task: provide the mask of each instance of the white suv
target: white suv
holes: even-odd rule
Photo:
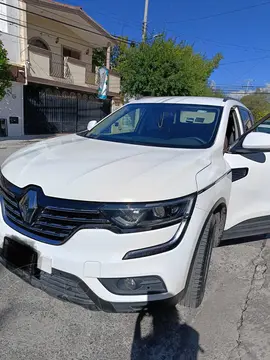
[[[270,232],[270,192],[269,188],[270,158],[270,135],[259,131],[264,129],[263,124],[255,129],[250,111],[239,102],[227,99],[187,97],[165,97],[161,98],[146,98],[127,104],[94,126],[91,121],[87,131],[78,134],[59,137],[38,143],[15,153],[4,162],[1,169],[0,244],[2,264],[25,280],[51,294],[92,309],[96,308],[108,311],[135,311],[151,304],[167,303],[173,305],[178,302],[191,307],[196,307],[202,302],[213,245],[217,247],[222,237],[227,239]]]

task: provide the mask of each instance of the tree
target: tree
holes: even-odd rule
[[[92,61],[92,66],[94,70],[96,66],[97,67],[105,66],[106,62],[106,49],[104,48],[95,48],[94,50],[93,48]]]
[[[269,95],[261,92],[261,91],[257,89],[256,92],[242,97],[241,102],[249,108],[253,114],[255,118],[255,122],[259,120],[270,112],[270,106]]]
[[[111,53],[111,58],[110,60],[112,69],[116,69],[119,64],[120,58],[121,60],[123,55],[124,55],[128,48],[128,42],[129,44],[128,37],[122,37],[124,36],[120,37],[119,38],[118,44],[113,47]]]
[[[172,39],[166,40],[164,34],[153,40],[126,48],[120,55],[117,61],[116,69],[119,73],[121,77],[121,89],[124,94],[128,96],[171,96],[182,95],[187,96],[191,95],[196,96],[202,96],[211,92],[208,86],[208,80],[213,71],[218,67],[219,63],[222,58],[221,53],[208,60],[205,56],[195,53],[192,46],[189,46],[182,42],[178,44]]]
[[[0,39],[0,100],[5,96],[8,90],[11,86],[11,77],[10,66],[8,62],[7,51],[4,49],[2,41]]]

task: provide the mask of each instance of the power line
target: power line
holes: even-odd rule
[[[0,32],[0,33],[5,34],[12,37],[18,38],[24,40],[28,40],[28,38],[21,36],[13,34],[6,33],[2,32]],[[57,53],[50,51],[50,54],[55,55],[59,56],[57,57],[61,57],[63,56],[59,53]],[[55,61],[55,59],[51,61],[56,64],[62,64],[62,62],[60,61]],[[22,52],[26,49],[24,49],[20,52]],[[2,20],[1,17],[0,20]],[[27,49],[27,46],[26,47]]]
[[[63,21],[54,19],[46,16],[44,15],[38,14],[35,12],[25,9],[20,8],[16,6],[8,4],[5,4],[5,6],[19,10],[33,15],[38,16],[45,19],[53,21],[59,24],[66,25],[66,26],[74,28],[90,33],[116,41],[117,40],[121,40],[121,41],[129,44],[132,41],[123,40],[118,38],[120,37],[104,34],[99,33],[92,30],[86,29],[82,27],[75,25],[70,24]]]
[[[191,18],[186,20],[180,21],[167,22],[165,23],[172,24],[183,23],[195,21],[199,21],[209,19],[215,17],[231,14],[244,11],[245,10],[253,9],[254,8],[263,6],[268,5],[270,4],[270,0],[259,4],[256,4],[244,7],[238,9],[232,10],[227,11],[214,14],[208,15],[201,17],[195,18]]]
[[[127,25],[128,26],[130,25],[130,20],[129,22],[125,22],[120,18],[119,18],[117,14],[113,13],[103,12],[95,10],[96,13],[103,15],[107,17],[109,16],[107,15],[113,16],[118,22],[118,23]],[[131,23],[135,24],[136,23],[138,27],[141,26],[141,22],[137,21],[131,21]],[[80,7],[72,5],[73,4],[68,3],[69,6],[79,9]],[[40,6],[32,4],[31,5],[31,6],[38,7]],[[18,0],[19,2],[24,3],[24,1],[22,0]],[[80,22],[74,20],[74,22],[80,24]],[[69,18],[65,18],[63,15],[62,17],[68,20],[70,20]],[[53,12],[50,13],[54,14]],[[48,11],[47,8],[46,11]],[[66,0],[65,2],[67,3]],[[42,7],[42,4],[41,5]]]
[[[243,63],[253,61],[259,60],[270,59],[270,56],[264,56],[266,57],[254,58],[248,59],[236,61],[229,62],[225,63],[221,63],[220,66],[230,65],[232,64]]]
[[[5,5],[25,12],[44,18],[57,22],[58,24],[59,22],[70,27],[78,28],[79,29],[88,32],[96,34],[100,36],[103,36],[99,34],[101,33],[97,33],[91,30],[90,30],[80,27],[66,23],[65,22],[50,18],[46,16],[32,12],[28,10],[19,8],[9,4],[5,4]],[[253,49],[259,51],[270,52],[270,49],[266,49],[236,44],[224,43],[218,42],[214,40],[201,38],[199,37],[194,37],[202,41],[210,42],[215,43],[220,46],[230,46],[240,48],[249,49]],[[103,35],[106,37],[113,38],[114,40],[118,40],[125,43],[130,44],[134,43],[138,44],[140,43],[135,41],[129,40],[124,40],[122,37],[114,35],[113,37],[108,35],[108,36]],[[177,36],[174,38],[182,38],[182,36]],[[270,1],[266,2],[270,4]],[[173,31],[171,30],[167,29],[169,30],[167,31]]]
[[[246,86],[246,85],[230,84],[216,84],[216,87],[223,88],[227,88],[236,90],[241,88],[245,88]],[[249,85],[249,88],[255,89],[258,88],[264,88],[265,86],[265,84],[259,84],[261,85],[257,84],[259,85]],[[270,87],[269,88],[270,90]]]
[[[101,33],[97,33],[87,29],[66,23],[62,21],[50,18],[46,16],[17,7],[9,4],[5,4],[5,5],[31,14],[54,21],[58,23],[60,22],[61,23],[70,27],[78,28],[79,29],[88,32],[96,34],[100,36],[103,36],[99,34]],[[260,58],[248,59],[220,64],[220,66],[223,66],[231,64],[251,61],[262,60],[266,59],[270,57],[264,56],[266,57]],[[221,45],[234,46],[244,48],[252,48],[254,47],[249,47],[237,44],[226,44],[218,43],[212,40],[202,39],[198,37],[196,37],[203,41],[207,41],[216,43]],[[40,29],[43,29],[42,33],[45,33],[50,36],[54,36],[50,33],[43,31],[48,29],[38,25],[30,23],[31,22],[23,22],[29,25],[32,25]],[[70,42],[70,38],[71,38],[75,39],[77,44],[79,44],[83,46],[87,46],[86,44],[78,43],[78,41],[76,37],[69,36],[68,38],[64,38],[62,37],[63,40],[69,40]],[[6,21],[15,25],[22,26],[24,26],[21,24],[12,22],[12,21],[4,19],[0,19],[3,21]],[[127,43],[131,43],[130,42],[125,40],[120,37],[114,36],[115,41],[117,37],[120,41]],[[88,44],[93,45],[100,47],[100,44],[95,43],[87,41]],[[269,49],[253,48],[261,51],[265,51],[269,52],[270,50]],[[61,33],[57,33],[60,35],[65,36],[65,34]],[[39,7],[34,5],[37,9],[43,9]],[[49,11],[46,9],[47,12],[54,14],[54,13]],[[266,2],[270,4],[270,1]],[[68,18],[63,17],[67,20]],[[32,28],[32,29],[37,30],[37,29]],[[9,18],[13,18],[11,17],[9,16]]]
[[[221,93],[225,95],[229,95],[230,93],[230,96],[237,95],[258,95],[256,96],[264,95],[268,95],[270,101],[270,89],[269,91],[267,90],[262,91],[250,90],[249,89],[247,90],[238,91],[230,90],[227,91],[222,89],[216,89],[216,93],[217,92]]]
[[[65,38],[57,35],[67,36],[65,34],[57,32],[55,36],[51,33],[47,32],[49,30],[39,25],[34,24],[28,21],[21,21],[20,23],[9,20],[10,19],[16,20],[19,21],[17,18],[9,16],[9,19],[6,19],[0,18],[0,20],[7,22],[13,25],[21,26],[25,28],[28,28],[32,30],[40,31],[45,34],[50,36],[51,37],[60,38],[60,39],[68,41],[74,43],[84,46],[88,46],[84,43],[78,42],[78,38],[77,37],[69,36]],[[100,44],[94,43],[95,42],[86,41],[89,45],[93,45],[99,47],[100,47]],[[75,41],[69,40],[71,39],[75,39]],[[29,25],[33,25],[34,27],[29,26]],[[25,38],[26,40],[28,39],[26,38]]]
[[[114,20],[120,24],[127,25],[125,26],[130,26],[136,28],[138,28],[140,23],[138,22],[136,22],[138,24],[137,26],[133,25],[132,25],[129,23],[123,21],[119,18],[114,18],[110,17]],[[32,4],[30,5],[38,9],[42,10],[45,9],[41,7],[42,5],[40,6]],[[104,15],[108,17],[108,13],[104,13],[99,11],[95,11],[98,13],[102,15]],[[67,20],[70,21],[70,18],[66,17],[62,15],[61,16],[62,18]],[[50,13],[54,15],[55,13],[46,9],[46,12]],[[73,20],[74,23],[81,24],[79,21]],[[19,2],[24,3],[24,1],[20,0],[18,0]],[[117,15],[113,14],[111,15],[115,16]],[[135,24],[135,22],[134,21],[133,24]]]
[[[222,46],[220,47],[226,46],[239,48],[246,49],[251,49],[257,51],[270,52],[270,49],[267,49],[261,48],[245,45],[241,45],[237,44],[220,42],[215,40],[203,38],[197,36],[193,36],[193,38],[200,40],[204,42],[208,42],[216,44],[218,46]],[[179,35],[173,38],[175,38],[175,39],[183,37]],[[167,29],[167,31],[174,32],[173,30]]]
[[[86,46],[89,44],[91,45],[100,46],[100,44],[95,43],[87,41],[88,44],[85,43],[78,42],[77,38],[72,36],[64,37],[59,36],[59,35],[66,36],[65,34],[58,32],[57,31],[56,35],[52,35],[52,34],[47,32],[47,28],[45,28],[39,25],[34,24],[30,22],[23,21],[24,24],[28,24],[28,29],[29,28],[33,30],[40,31],[40,28],[42,33],[47,35],[50,37],[57,37],[63,40],[67,41],[84,46]],[[234,64],[247,62],[260,60],[269,59],[270,59],[270,56],[264,56],[266,57],[255,58],[242,60],[223,63],[220,64],[220,66],[224,66]],[[20,26],[27,27],[27,26],[18,23],[12,22],[9,20],[0,18],[0,20],[4,21]],[[27,40],[29,39],[21,37],[11,34],[9,34],[9,35],[21,38],[22,39]],[[16,18],[9,16],[9,18],[16,20],[18,20]],[[75,39],[75,41],[69,40],[71,39]],[[34,27],[29,26],[29,25],[33,25]]]

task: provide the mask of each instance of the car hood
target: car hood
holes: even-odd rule
[[[197,191],[196,174],[211,163],[207,150],[175,149],[141,146],[90,139],[76,135],[67,135],[40,142],[25,148],[11,155],[4,163],[2,167],[2,172],[5,178],[20,188],[30,185],[36,185],[41,187],[45,195],[62,198],[91,201],[122,202],[139,202],[163,200],[180,197]]]

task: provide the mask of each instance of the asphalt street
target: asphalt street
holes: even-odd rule
[[[162,314],[110,314],[102,312],[92,312],[75,305],[55,299],[27,284],[1,266],[0,271],[0,360],[54,360],[58,359],[73,360],[149,360],[196,360],[223,360],[227,359],[258,360],[270,360],[270,265],[270,240],[257,241],[227,244],[214,250],[212,260],[205,298],[200,308],[192,310],[181,307]],[[0,165],[9,154],[28,143],[23,141],[4,141],[0,140]]]

